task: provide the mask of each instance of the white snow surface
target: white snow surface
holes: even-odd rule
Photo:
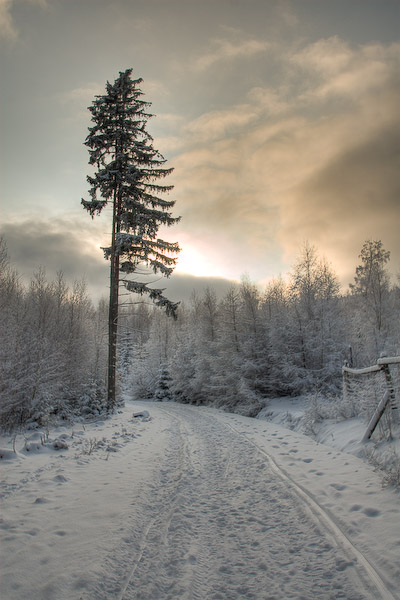
[[[379,475],[361,459],[264,420],[252,419],[207,408],[168,403],[130,402],[111,419],[54,431],[32,433],[26,441],[20,436],[13,442],[8,436],[1,439],[2,498],[1,541],[1,599],[6,600],[325,600],[400,599],[400,496],[396,490],[382,487]]]

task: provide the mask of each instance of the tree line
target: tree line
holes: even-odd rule
[[[320,257],[316,248],[308,244],[304,246],[288,277],[272,279],[263,291],[246,277],[219,299],[211,286],[178,307],[176,321],[138,296],[138,302],[122,307],[119,322],[117,354],[117,396],[120,402],[125,398],[169,400],[197,404],[206,404],[252,415],[256,414],[270,397],[293,396],[319,391],[325,395],[341,395],[341,368],[344,362],[356,367],[372,364],[381,353],[399,354],[400,326],[400,281],[391,282],[388,271],[389,253],[380,241],[369,240],[363,246],[353,283],[347,291],[341,292],[337,277],[329,264]],[[61,272],[53,281],[48,281],[43,269],[39,269],[28,285],[24,285],[10,262],[4,240],[0,243],[0,322],[2,343],[0,347],[0,377],[1,427],[8,429],[36,422],[42,425],[52,420],[98,415],[107,410],[107,352],[108,302],[103,298],[95,308],[83,281],[77,281],[69,288]]]
[[[365,241],[360,255],[361,264],[356,268],[354,282],[345,292],[341,292],[337,277],[329,264],[319,256],[316,247],[305,244],[287,279],[272,279],[263,292],[246,277],[220,300],[211,287],[201,296],[194,295],[189,303],[181,306],[177,323],[173,323],[162,314],[151,311],[145,320],[138,314],[144,308],[134,308],[126,318],[130,341],[124,344],[130,354],[129,366],[125,371],[131,392],[138,398],[154,397],[221,407],[251,415],[256,414],[270,397],[293,396],[319,391],[325,395],[341,395],[342,383],[342,367],[345,361],[352,366],[363,366],[375,363],[380,354],[399,354],[400,328],[400,296],[399,281],[391,283],[387,269],[390,253],[383,248],[382,241]]]
[[[319,257],[316,249],[306,243],[287,280],[272,280],[263,293],[246,277],[220,300],[211,288],[181,307],[163,295],[163,291],[146,283],[149,272],[168,277],[172,274],[180,249],[177,243],[166,242],[158,237],[159,226],[171,226],[180,220],[171,213],[175,201],[163,198],[173,187],[160,182],[173,171],[164,167],[165,159],[153,146],[153,140],[147,129],[149,102],[142,100],[141,79],[132,79],[132,69],[126,69],[112,84],[107,81],[105,94],[96,96],[89,108],[92,123],[85,141],[93,174],[88,176],[90,200],[81,200],[83,207],[93,218],[107,206],[112,209],[111,245],[103,249],[105,258],[110,260],[110,297],[94,308],[83,281],[78,281],[69,289],[61,272],[52,282],[47,281],[44,269],[39,270],[25,287],[9,263],[5,243],[1,243],[0,318],[3,341],[0,351],[0,424],[7,428],[56,416],[66,418],[75,414],[89,414],[115,410],[118,403],[118,385],[139,397],[171,397],[184,402],[207,403],[242,410],[248,414],[256,413],[266,397],[298,394],[314,389],[335,392],[339,389],[341,365],[345,359],[351,364],[369,362],[382,352],[399,352],[399,286],[391,285],[387,269],[390,253],[384,249],[381,241],[367,241],[360,252],[361,263],[356,269],[354,281],[348,293],[341,294],[337,277],[328,263]],[[147,296],[154,305],[136,304],[132,311],[120,305],[120,286],[140,297]],[[179,315],[176,322],[167,317]]]

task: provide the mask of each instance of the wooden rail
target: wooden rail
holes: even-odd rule
[[[389,365],[400,364],[400,356],[392,357],[380,357],[375,365],[363,368],[356,369],[346,365],[342,366],[344,393],[347,394],[349,387],[348,375],[363,375],[380,371],[384,372],[386,383],[386,390],[383,397],[376,408],[374,413],[370,420],[365,434],[362,440],[364,443],[370,439],[387,407],[389,403],[394,411],[399,409],[396,399],[395,389],[392,376]]]
[[[400,356],[393,357],[382,357],[377,360],[377,364],[367,367],[359,369],[351,368],[346,365],[342,366],[342,372],[346,372],[351,374],[360,375],[381,370],[384,365],[396,364],[400,364]]]

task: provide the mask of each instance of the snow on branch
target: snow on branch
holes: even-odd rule
[[[166,312],[167,316],[172,316],[175,320],[177,317],[176,313],[179,303],[175,303],[170,301],[163,295],[164,289],[154,289],[149,287],[145,283],[125,280],[123,280],[125,287],[128,291],[136,293],[140,295],[148,294],[150,298],[156,306],[163,308]]]

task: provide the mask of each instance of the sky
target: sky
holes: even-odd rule
[[[270,279],[288,273],[306,241],[315,246],[320,255],[328,259],[344,287],[353,280],[363,242],[378,238],[391,253],[391,272],[400,272],[400,109],[400,0],[112,0],[0,0],[0,66],[2,77],[0,93],[0,232],[5,236],[12,262],[25,278],[42,264],[50,275],[61,269],[69,279],[85,277],[93,296],[108,292],[108,266],[99,247],[109,245],[109,222],[106,214],[92,220],[79,201],[87,198],[88,153],[84,143],[90,123],[88,107],[96,95],[104,93],[106,81],[113,82],[126,68],[133,68],[133,76],[143,78],[142,89],[155,117],[147,124],[155,145],[175,170],[167,182],[175,187],[169,198],[176,201],[174,215],[183,217],[179,224],[160,234],[181,246],[173,294],[184,294],[185,289],[210,281],[223,287],[245,275],[262,286]]]

